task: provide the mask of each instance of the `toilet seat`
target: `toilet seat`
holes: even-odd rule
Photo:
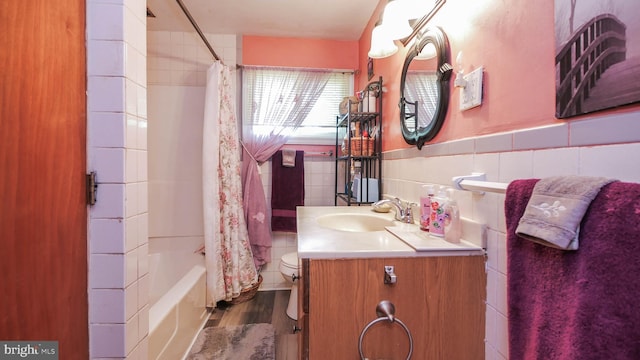
[[[281,273],[287,277],[297,276],[299,273],[299,267],[297,253],[295,252],[284,254],[281,258],[279,269]]]
[[[299,261],[298,256],[296,252],[291,252],[293,253],[288,253],[284,254],[281,258],[281,264],[285,267],[293,269],[299,269]]]

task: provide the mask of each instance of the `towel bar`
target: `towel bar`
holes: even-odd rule
[[[457,176],[452,178],[453,185],[455,189],[461,190],[472,191],[477,193],[484,194],[484,192],[488,192],[499,193],[504,194],[508,186],[508,183],[493,182],[486,181],[486,174],[482,173],[472,173],[471,175],[463,176]]]

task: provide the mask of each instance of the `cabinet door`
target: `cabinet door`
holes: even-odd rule
[[[389,300],[395,305],[395,316],[410,329],[413,339],[413,359],[482,359],[484,355],[484,321],[485,277],[483,256],[471,257],[438,257],[375,259],[316,260],[310,261],[309,281],[309,359],[349,358],[359,358],[358,345],[359,336],[366,325],[377,318],[376,307],[381,300]],[[409,350],[409,341],[404,329],[398,324],[379,322],[372,326],[363,339],[363,352],[367,358],[405,358]],[[397,280],[396,284],[384,284],[384,265],[394,265]]]

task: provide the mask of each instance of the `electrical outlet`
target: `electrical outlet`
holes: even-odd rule
[[[477,106],[481,105],[482,101],[483,67],[479,67],[468,74],[464,76],[466,83],[465,87],[461,88],[460,95],[460,110],[462,111],[470,109]]]

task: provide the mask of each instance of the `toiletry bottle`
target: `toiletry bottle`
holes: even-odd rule
[[[424,231],[429,231],[429,227],[431,212],[431,199],[434,195],[434,185],[422,185],[423,193],[420,199],[420,229]]]
[[[444,235],[444,206],[446,202],[446,196],[443,189],[440,189],[437,195],[431,198],[431,213],[429,229],[430,234],[434,236],[443,237]]]
[[[461,225],[460,212],[456,201],[453,196],[454,189],[447,189],[447,199],[444,210],[445,216],[444,233],[444,237],[446,241],[453,243],[459,243],[461,239],[462,233]]]

